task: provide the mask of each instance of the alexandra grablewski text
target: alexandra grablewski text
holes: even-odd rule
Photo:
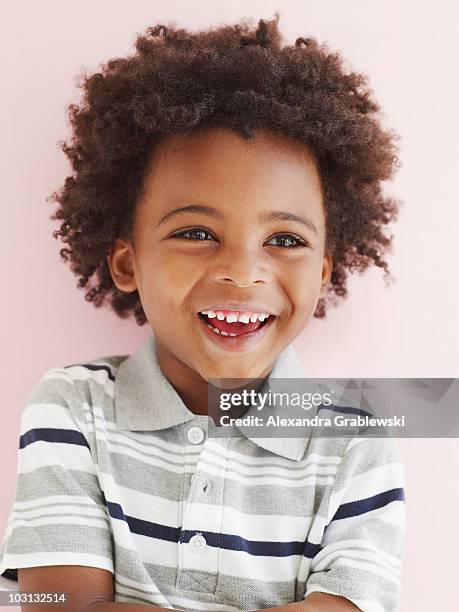
[[[310,418],[294,418],[282,417],[279,415],[270,415],[266,419],[262,416],[256,415],[250,415],[240,418],[232,418],[227,415],[220,416],[220,424],[223,426],[243,425],[257,427],[360,427],[405,427],[405,416],[383,418],[358,415],[348,416],[338,414],[331,417],[320,417],[316,415]]]

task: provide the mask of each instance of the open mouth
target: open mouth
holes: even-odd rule
[[[199,312],[197,315],[210,330],[217,335],[225,337],[239,337],[254,333],[271,322],[276,317],[273,315],[269,315],[269,317],[263,321],[258,320],[254,322],[245,323],[238,321],[229,323],[225,320],[220,320],[215,317],[211,319]]]

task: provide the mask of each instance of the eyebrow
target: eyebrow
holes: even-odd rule
[[[259,222],[262,224],[267,224],[273,221],[277,220],[294,221],[308,228],[318,237],[318,231],[314,223],[310,219],[285,211],[265,210],[259,214]],[[219,219],[223,219],[224,217],[223,213],[212,207],[201,205],[189,205],[184,207],[178,208],[171,211],[161,218],[157,225],[157,227],[169,219],[176,216],[187,213],[201,213]]]

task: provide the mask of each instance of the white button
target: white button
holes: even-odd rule
[[[194,480],[196,475],[194,472],[191,476],[190,480],[191,484]]]
[[[199,551],[205,549],[207,543],[206,542],[205,538],[203,537],[201,533],[200,533],[193,535],[189,542],[193,550]]]
[[[201,443],[204,439],[205,435],[204,431],[199,427],[194,426],[189,429],[187,434],[188,438],[189,441],[193,444],[197,444]]]

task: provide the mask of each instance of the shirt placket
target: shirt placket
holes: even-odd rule
[[[221,527],[223,507],[223,478],[215,478],[203,469],[203,452],[209,457],[209,428],[211,427],[208,416],[198,416],[183,429],[184,443],[201,449],[195,472],[190,478],[187,498],[185,502],[179,541],[178,567],[176,585],[176,589],[212,594],[216,591],[218,575],[219,538]]]

